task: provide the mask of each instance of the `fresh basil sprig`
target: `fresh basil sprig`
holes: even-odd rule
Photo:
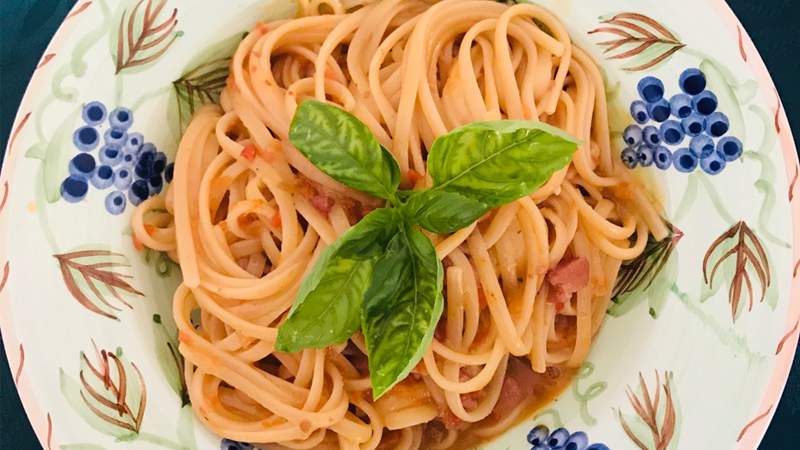
[[[416,226],[438,233],[449,233],[469,225],[490,210],[529,194],[544,183],[551,175],[568,164],[577,146],[575,139],[557,129],[541,123],[528,121],[474,122],[437,138],[430,149],[427,164],[434,186],[422,191],[398,191],[400,174],[397,163],[386,149],[382,148],[366,126],[352,115],[334,106],[308,99],[298,107],[290,128],[290,142],[322,171],[347,186],[387,200],[387,205],[372,212],[325,250],[303,281],[287,318],[279,328],[276,348],[281,351],[298,351],[305,348],[321,348],[343,342],[360,328],[366,339],[373,395],[377,399],[406,376],[419,361],[430,342],[443,309],[442,286],[443,270],[432,243]]]
[[[291,123],[289,137],[292,144],[317,167],[330,176],[345,185],[381,198],[391,200],[397,190],[400,180],[399,166],[391,154],[379,144],[368,128],[354,116],[320,101],[308,100],[300,104]]]
[[[321,348],[344,341],[361,328],[361,304],[370,282],[374,265],[396,233],[400,219],[396,209],[382,208],[370,213],[322,253],[310,272],[303,279],[288,318],[279,329],[276,348],[283,351],[295,352],[307,348]]]
[[[436,139],[428,155],[427,170],[433,181],[433,188],[415,194],[407,202],[413,207],[412,214],[424,220],[417,223],[431,231],[442,233],[450,233],[467,226],[491,209],[506,204],[531,193],[549,179],[551,175],[569,163],[577,144],[573,138],[557,128],[538,122],[508,120],[504,121],[474,122],[456,129]],[[423,197],[422,201],[415,201],[414,196]],[[446,203],[453,203],[448,209]],[[423,207],[415,206],[421,203]]]
[[[389,244],[384,255],[375,265],[371,284],[365,295],[362,317],[362,328],[369,354],[369,366],[373,395],[377,398],[408,374],[422,357],[430,342],[443,309],[442,287],[443,283],[443,269],[432,242],[411,224],[405,221],[399,228],[398,232]]]

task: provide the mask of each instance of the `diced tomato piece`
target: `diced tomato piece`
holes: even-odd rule
[[[318,193],[310,197],[310,201],[315,208],[322,213],[326,215],[329,213],[334,205],[334,200],[326,195],[321,193]]]
[[[536,384],[536,378],[529,364],[526,364],[522,359],[514,357],[510,357],[508,363],[504,381],[498,401],[493,412],[496,414],[504,414],[511,410],[521,402],[533,395]]]
[[[255,158],[257,151],[257,149],[254,144],[247,144],[249,145],[245,146],[241,152],[241,156],[249,161],[253,161]]]
[[[144,246],[141,241],[137,238],[135,234],[133,234],[132,239],[134,248],[138,251],[142,251],[144,248]]]
[[[586,286],[589,281],[590,274],[588,261],[582,257],[565,257],[552,269],[546,274],[546,280],[550,286],[548,297],[548,302],[559,304],[570,300],[573,294]]]
[[[589,280],[589,264],[585,257],[578,257],[576,258],[564,258],[551,270],[547,273],[547,280],[554,285],[561,286],[570,291],[576,291],[586,286]]]
[[[262,35],[268,33],[269,29],[268,25],[264,23],[259,21],[260,22],[257,22],[255,26],[255,30]]]
[[[281,219],[279,212],[275,212],[270,219],[270,222],[272,226],[277,228],[281,227],[282,224]]]
[[[464,409],[469,412],[477,408],[482,397],[483,396],[481,391],[477,391],[464,394],[460,396]]]
[[[178,339],[180,343],[181,342],[187,343],[191,341],[191,336],[187,333],[183,331],[179,331],[178,335]]]
[[[452,413],[449,409],[446,409],[440,414],[441,420],[445,427],[449,430],[460,430],[464,428],[467,424],[459,418]]]

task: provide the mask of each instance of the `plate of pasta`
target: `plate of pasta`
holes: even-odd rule
[[[0,325],[17,389],[44,449],[164,448],[168,449],[557,450],[756,448],[777,405],[797,346],[800,315],[800,207],[796,148],[776,90],[748,34],[722,0],[689,1],[281,0],[190,1],[186,0],[80,0],[68,15],[43,56],[19,108],[0,179]]]

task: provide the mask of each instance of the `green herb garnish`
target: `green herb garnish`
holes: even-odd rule
[[[398,191],[400,170],[392,155],[378,143],[367,127],[352,115],[334,106],[309,99],[299,106],[291,124],[290,142],[317,167],[342,184],[387,200],[386,206],[372,212],[326,249],[302,283],[288,317],[278,330],[277,350],[294,352],[307,348],[321,348],[343,342],[360,329],[366,338],[373,395],[376,400],[406,376],[421,359],[430,342],[443,309],[442,285],[443,269],[432,243],[416,226],[438,233],[449,233],[469,225],[490,210],[532,193],[554,173],[568,164],[577,146],[574,138],[551,126],[531,121],[506,121],[474,122],[437,138],[429,151],[427,167],[434,184],[430,189],[419,191]]]

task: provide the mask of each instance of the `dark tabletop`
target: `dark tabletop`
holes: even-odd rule
[[[71,0],[0,0],[0,153],[5,148],[17,107],[32,72],[51,37],[75,1]],[[800,136],[800,35],[797,30],[797,21],[800,17],[800,0],[728,0],[752,37],[766,62],[780,93],[796,137]],[[0,449],[34,450],[40,447],[28,422],[17,395],[3,348],[0,345]],[[800,352],[798,352],[790,378],[776,414],[759,450],[797,450],[800,433]]]

